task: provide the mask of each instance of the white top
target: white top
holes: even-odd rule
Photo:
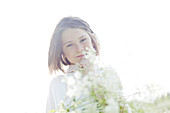
[[[65,99],[66,97],[67,87],[66,83],[62,82],[63,77],[65,76],[62,75],[60,75],[58,76],[53,79],[52,80],[50,84],[48,97],[47,102],[46,109],[46,113],[48,113],[52,110],[56,110],[57,109],[57,105],[61,102],[60,101]],[[74,70],[75,70],[75,66],[74,65],[70,65],[67,71],[67,75],[69,75],[73,74]]]
[[[58,105],[62,99],[64,102],[65,97],[66,99],[67,88],[67,84],[63,82],[62,81],[63,77],[64,79],[64,75],[59,75],[61,76],[58,76],[53,79],[52,80],[50,84],[48,98],[47,100],[46,113],[48,113],[53,110],[56,110],[58,106]],[[67,71],[67,76],[71,76],[73,75],[75,70],[76,70],[76,66],[74,65],[70,65]],[[70,100],[69,98],[68,100]],[[67,104],[67,101],[66,102]]]

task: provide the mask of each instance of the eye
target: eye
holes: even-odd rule
[[[83,42],[87,39],[85,38],[83,39],[81,39],[80,42]]]
[[[65,47],[70,47],[74,44],[69,44]]]

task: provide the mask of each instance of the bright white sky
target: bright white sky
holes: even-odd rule
[[[8,113],[12,112],[17,113],[45,113],[45,108],[49,82],[52,78],[48,73],[48,68],[47,63],[49,42],[56,25],[60,19],[66,16],[77,16],[87,21],[100,40],[102,52],[102,56],[106,64],[111,64],[116,70],[121,80],[126,92],[130,93],[135,87],[139,87],[145,84],[153,83],[162,85],[166,90],[170,91],[170,84],[169,80],[170,72],[170,20],[170,4],[169,0],[144,0],[140,1],[132,0],[118,0],[120,1],[105,0],[101,1],[97,0],[50,0],[5,0],[0,2],[0,49],[1,53],[0,62],[0,87],[1,91],[0,96],[0,113]]]

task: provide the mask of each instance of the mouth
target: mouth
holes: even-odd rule
[[[78,56],[77,57],[77,58],[81,58],[85,55],[80,55]]]

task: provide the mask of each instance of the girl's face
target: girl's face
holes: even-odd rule
[[[63,32],[61,38],[62,36],[62,46],[64,58],[65,56],[72,64],[79,63],[83,57],[82,51],[86,51],[85,50],[86,47],[91,48],[93,48],[91,39],[87,32],[85,30],[77,28],[71,28],[67,29]]]

